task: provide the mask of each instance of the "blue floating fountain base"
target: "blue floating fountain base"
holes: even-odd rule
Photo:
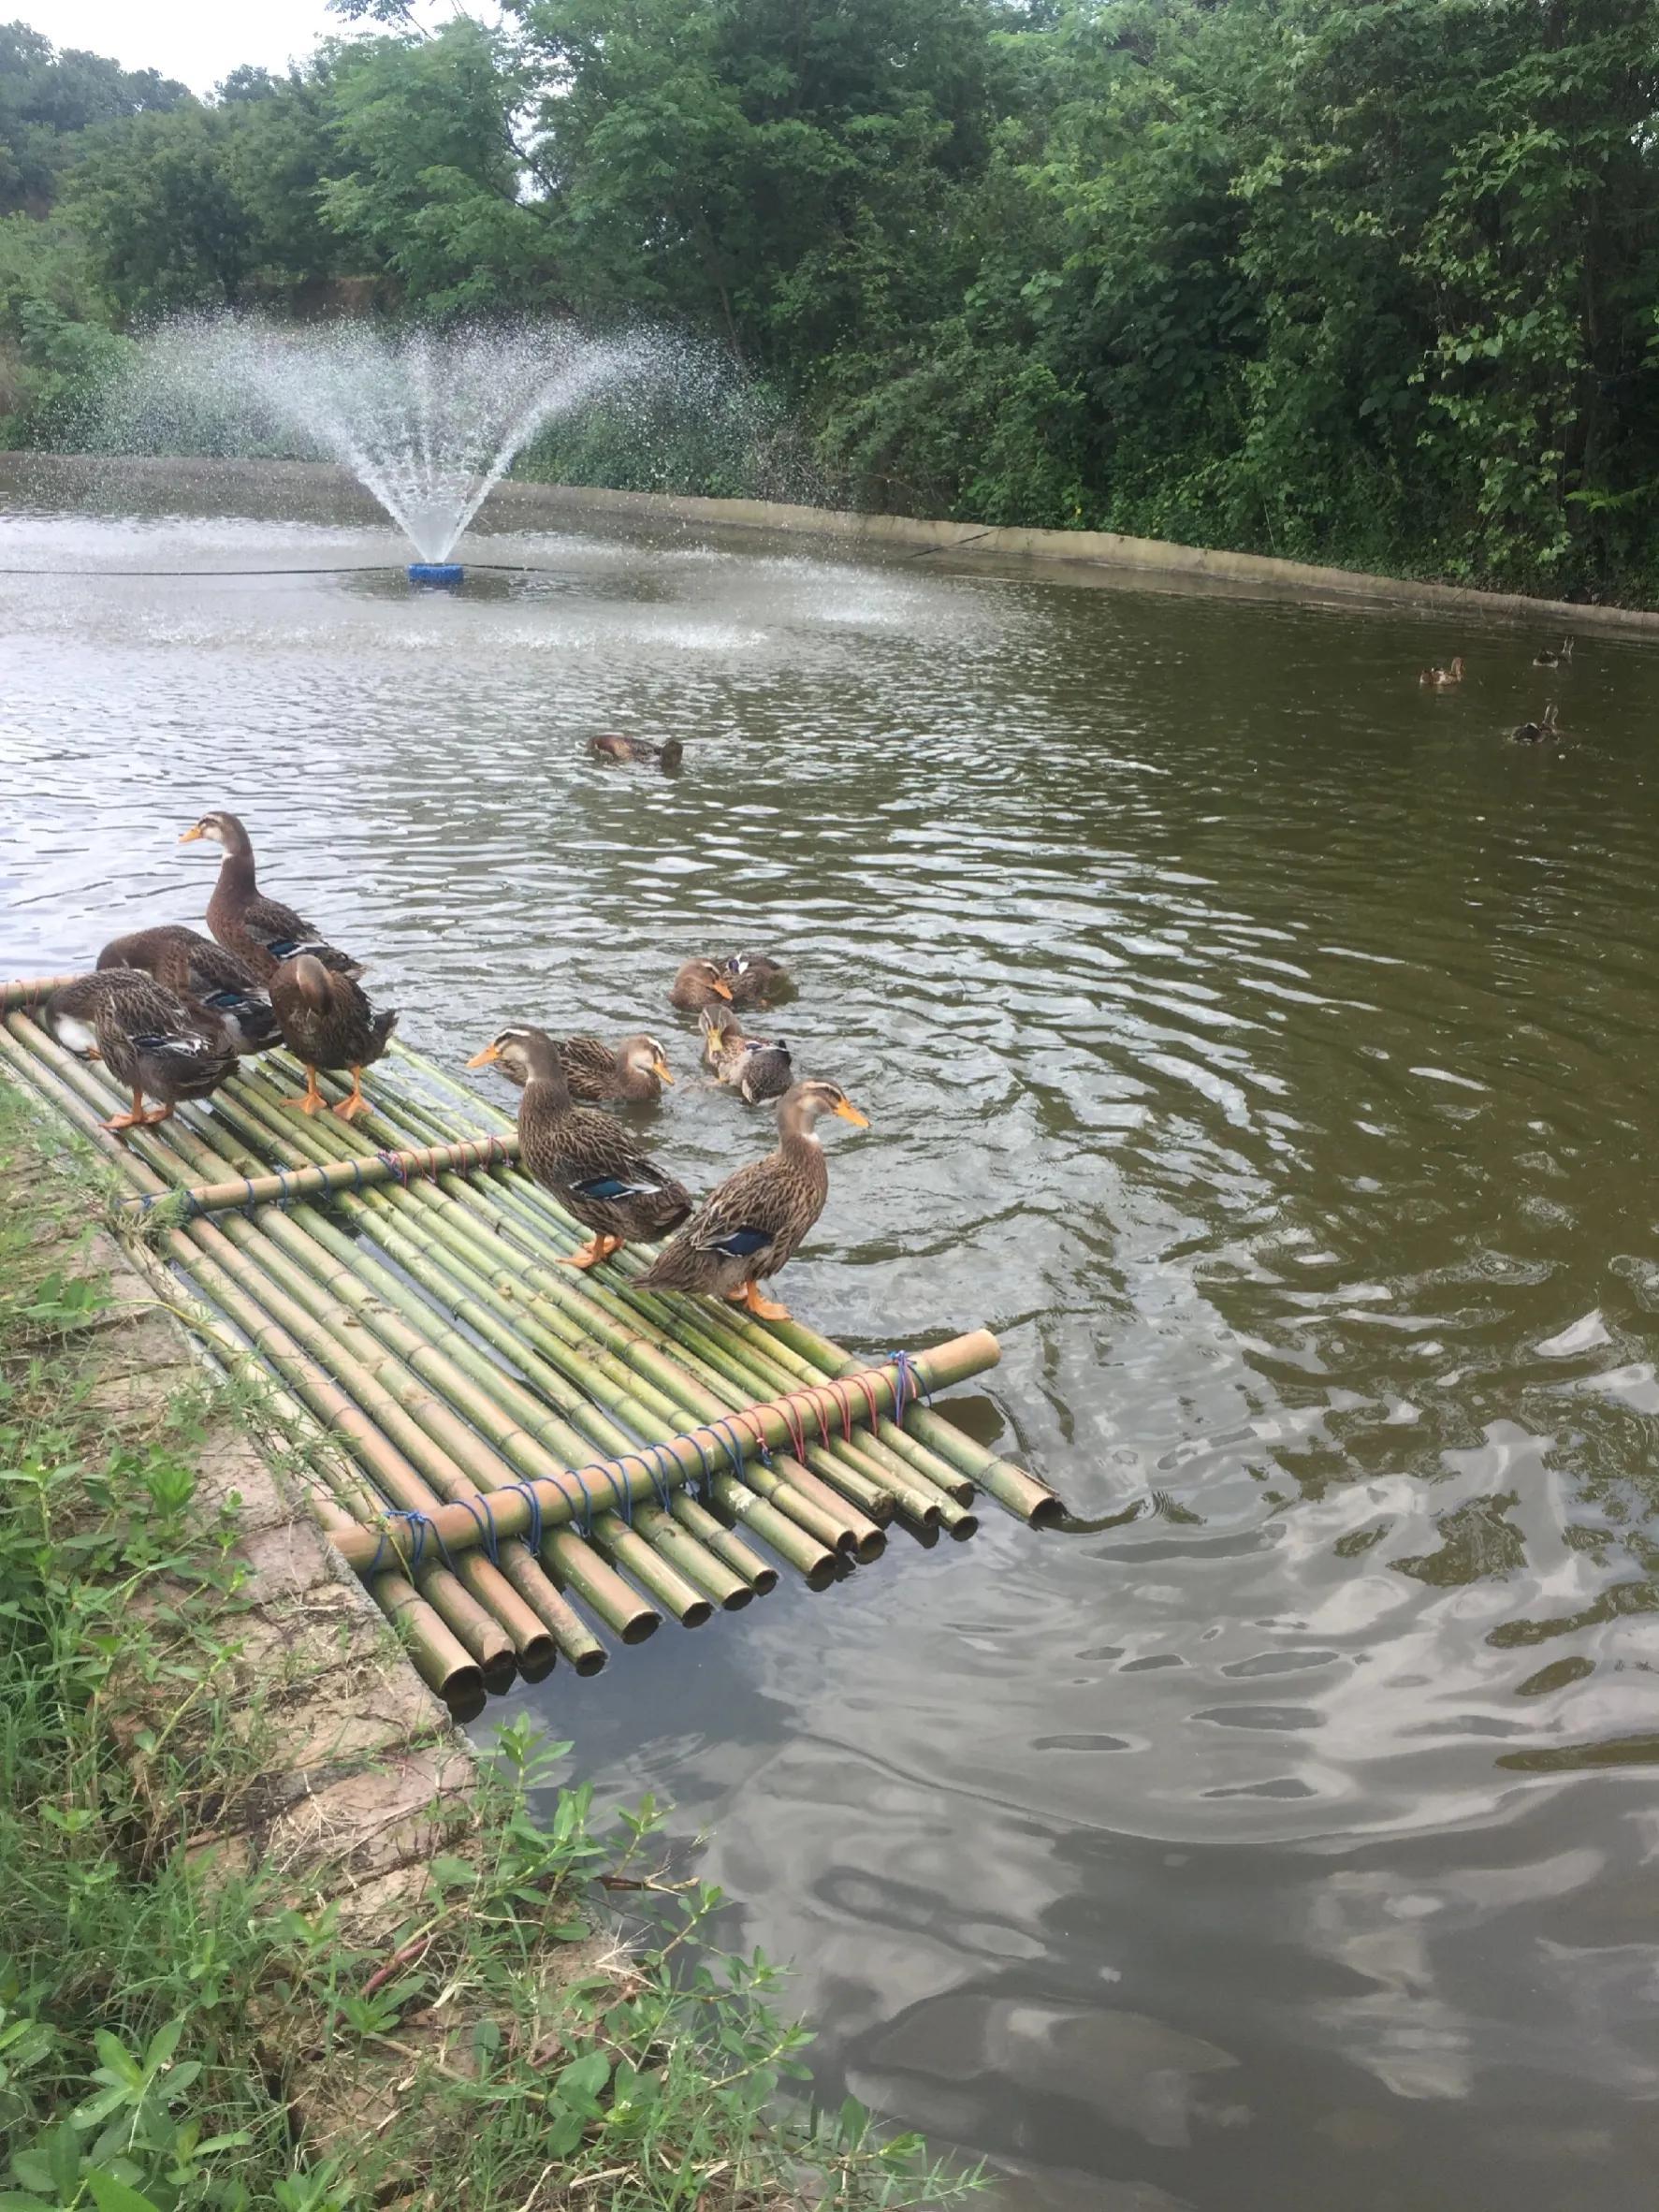
[[[463,579],[464,570],[459,563],[411,563],[406,571],[409,581],[418,586],[447,588],[458,586]]]

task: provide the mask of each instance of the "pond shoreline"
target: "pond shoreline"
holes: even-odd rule
[[[1218,586],[1281,598],[1406,607],[1428,614],[1469,613],[1617,632],[1659,633],[1659,610],[1543,598],[1105,532],[998,527],[757,500],[724,499],[546,483],[508,477],[488,494],[488,511],[531,524],[539,515],[574,513],[626,521],[677,523],[832,540],[972,560],[990,559],[1044,566],[1100,568],[1136,576]],[[65,488],[84,491],[116,472],[193,485],[307,485],[360,497],[366,518],[383,513],[348,470],[331,462],[20,452],[0,454],[0,489],[13,468],[44,467]]]

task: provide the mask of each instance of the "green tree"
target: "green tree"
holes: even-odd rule
[[[522,165],[509,122],[522,95],[522,85],[502,46],[473,21],[458,21],[434,37],[375,37],[337,48],[327,56],[328,101],[339,169],[319,193],[323,220],[357,258],[393,272],[409,299],[439,312],[532,307],[555,298],[555,265],[545,209],[522,196]]]
[[[227,112],[194,102],[165,114],[150,115],[93,134],[65,189],[65,209],[85,240],[104,286],[124,314],[143,314],[182,307],[237,303],[257,258],[255,226],[235,188],[230,156],[235,126]]]
[[[93,126],[130,115],[170,109],[188,99],[186,88],[152,71],[128,72],[109,59],[77,50],[55,51],[50,42],[20,21],[0,25],[0,215],[21,211],[40,214],[51,205],[80,135]]]

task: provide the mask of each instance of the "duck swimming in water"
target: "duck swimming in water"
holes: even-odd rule
[[[1569,635],[1563,640],[1559,648],[1553,652],[1547,648],[1541,648],[1534,658],[1533,666],[1554,669],[1571,662],[1575,640]]]
[[[1509,735],[1514,742],[1525,744],[1546,743],[1556,740],[1560,734],[1557,727],[1558,708],[1553,702],[1544,707],[1542,720],[1529,720],[1512,729]]]
[[[627,764],[653,764],[668,775],[677,771],[683,761],[683,743],[677,738],[671,738],[660,745],[648,740],[611,733],[595,736],[590,741],[589,750],[596,758]]]
[[[1453,658],[1448,667],[1433,667],[1423,670],[1419,677],[1419,685],[1439,689],[1451,688],[1461,684],[1463,677],[1464,663],[1461,655]]]
[[[756,1040],[743,1035],[734,1011],[718,1005],[705,1009],[699,1020],[705,1040],[705,1058],[719,1083],[735,1088],[747,1103],[754,1104],[783,1096],[794,1082],[789,1047],[783,1040]]]
[[[579,1035],[555,1040],[555,1049],[573,1098],[579,1102],[597,1104],[613,1099],[635,1102],[657,1102],[663,1085],[674,1082],[662,1043],[644,1032],[625,1039],[615,1049],[595,1036]],[[503,1060],[502,1072],[512,1072]]]
[[[732,985],[721,964],[706,956],[698,956],[684,962],[677,973],[669,994],[671,1005],[683,1011],[698,1011],[716,1003],[732,1003],[733,997]]]
[[[789,976],[782,964],[766,955],[749,952],[741,952],[728,957],[723,967],[735,1006],[746,1009],[764,1007],[789,986]]]

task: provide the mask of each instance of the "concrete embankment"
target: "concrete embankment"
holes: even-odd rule
[[[1166,586],[1211,587],[1283,599],[1404,607],[1426,615],[1493,618],[1574,629],[1659,634],[1659,610],[1574,602],[1405,578],[1100,531],[1023,529],[823,508],[795,503],[633,492],[506,479],[489,494],[487,521],[526,530],[574,518],[809,538],[914,556],[1101,572]],[[0,456],[0,507],[9,482],[30,480],[36,491],[108,498],[124,477],[153,501],[159,490],[175,493],[191,510],[222,511],[224,488],[345,500],[365,523],[381,512],[351,473],[329,463],[20,454]],[[475,558],[485,560],[488,533],[468,541]]]

